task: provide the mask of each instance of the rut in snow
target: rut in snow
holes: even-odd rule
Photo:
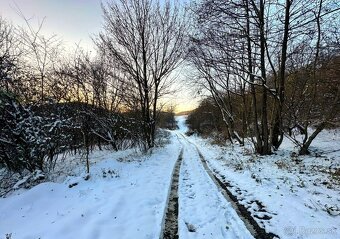
[[[222,182],[213,172],[209,167],[207,164],[207,162],[197,146],[185,138],[190,144],[194,145],[199,155],[204,168],[212,180],[218,187],[223,196],[225,197],[227,201],[229,201],[236,212],[254,238],[259,239],[266,239],[279,238],[278,236],[272,233],[268,233],[261,227],[258,224],[251,215],[251,214],[243,205],[238,202],[237,197],[234,196],[227,187],[229,185],[227,184]]]
[[[164,219],[163,218],[162,231],[160,237],[160,239],[175,239],[179,238],[178,233],[178,190],[179,176],[180,168],[183,157],[183,147],[176,162],[174,168],[172,175],[172,180],[167,203],[167,207]]]

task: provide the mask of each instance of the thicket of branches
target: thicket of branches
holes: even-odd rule
[[[89,54],[77,46],[73,53],[65,51],[58,36],[44,36],[42,33],[43,21],[36,28],[22,15],[27,25],[23,27],[14,26],[4,19],[0,17],[0,166],[15,172],[22,172],[26,170],[33,172],[37,170],[44,171],[51,169],[62,154],[69,152],[82,153],[86,159],[87,172],[89,172],[88,154],[93,147],[109,147],[113,150],[121,150],[130,147],[136,147],[146,150],[155,146],[156,125],[173,128],[173,112],[163,113],[158,100],[167,92],[171,82],[169,76],[181,61],[184,53],[184,16],[172,1],[136,0],[111,2],[103,5],[104,19],[104,31],[94,39],[97,46],[93,54]]]
[[[184,56],[185,33],[185,16],[182,11],[177,7],[177,3],[168,0],[164,1],[152,0],[118,0],[103,6],[105,26],[104,32],[100,34],[97,40],[97,44],[103,54],[109,58],[113,65],[120,69],[119,81],[125,84],[125,88],[123,100],[124,106],[135,111],[140,111],[139,118],[142,123],[143,133],[146,148],[150,148],[154,147],[156,122],[158,117],[159,98],[168,93],[171,82],[170,74],[178,65],[182,61]]]
[[[309,1],[293,0],[275,1],[231,0],[225,1],[213,0],[203,0],[193,5],[194,29],[191,35],[191,44],[189,60],[196,70],[195,84],[209,92],[221,116],[229,139],[244,144],[244,138],[251,138],[257,153],[262,154],[269,154],[279,148],[285,134],[300,147],[300,154],[306,154],[312,141],[325,127],[333,125],[339,120],[340,87],[339,74],[340,65],[339,13],[340,7],[338,1],[330,0],[317,0]],[[302,139],[294,137],[295,128],[299,130],[303,135]]]

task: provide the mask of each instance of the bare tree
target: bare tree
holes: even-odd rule
[[[251,109],[248,119],[244,121],[249,124],[249,134],[252,138],[257,152],[261,154],[269,154],[280,146],[283,139],[284,130],[283,119],[284,112],[287,108],[286,101],[287,64],[292,62],[292,58],[296,55],[296,50],[306,42],[316,50],[314,54],[317,59],[320,46],[320,26],[325,24],[325,20],[335,16],[339,10],[339,4],[332,0],[318,0],[307,2],[301,0],[267,1],[262,0],[256,1],[240,0],[218,1],[206,0],[200,2],[194,9],[194,14],[196,18],[196,23],[192,38],[193,52],[191,60],[203,79],[207,82],[207,87],[215,99],[223,99],[225,104],[217,104],[223,107],[222,114],[227,113],[229,119],[235,119],[235,102],[230,102],[230,95],[240,94],[243,100],[244,114]],[[313,57],[304,62],[305,66],[314,61]],[[232,127],[233,121],[229,120],[226,124],[228,128]],[[251,101],[247,103],[247,95],[251,95]],[[239,85],[239,89],[235,91],[235,85]]]
[[[158,100],[169,85],[169,76],[181,61],[184,54],[184,47],[185,29],[184,16],[176,3],[169,0],[164,1],[150,0],[118,0],[102,6],[104,14],[104,32],[100,34],[97,40],[97,44],[100,48],[104,48],[109,57],[113,59],[118,70],[122,72],[124,81],[128,81],[129,89],[125,89],[127,96],[134,96],[132,101],[138,102],[138,109],[141,113],[143,132],[146,149],[154,146]]]
[[[295,54],[290,55],[289,70],[288,74],[290,78],[290,87],[288,100],[287,113],[290,118],[285,120],[290,123],[290,130],[289,134],[300,149],[299,154],[308,154],[310,145],[316,137],[324,128],[336,125],[339,115],[339,98],[340,90],[338,81],[335,75],[338,74],[340,49],[339,46],[339,39],[335,36],[340,34],[338,26],[339,18],[336,13],[339,11],[339,5],[331,1],[321,0],[314,3],[314,8],[311,12],[311,18],[315,20],[309,22],[305,26],[309,31],[305,30],[302,36],[304,40],[295,46]],[[295,137],[294,128],[298,129],[299,134],[303,133],[303,137]]]
[[[18,62],[22,51],[18,47],[18,42],[16,38],[15,32],[15,28],[4,19],[0,16],[0,86],[7,92],[14,91],[15,85],[14,87],[13,77],[14,73],[18,67]]]
[[[200,83],[204,88],[208,90],[220,111],[228,133],[229,139],[232,143],[234,139],[243,145],[243,141],[236,131],[234,126],[235,122],[234,107],[230,96],[238,94],[238,86],[232,87],[237,83],[231,79],[231,74],[230,61],[228,56],[224,57],[223,50],[222,48],[217,49],[213,49],[203,40],[194,39],[196,45],[190,49],[189,58],[199,72],[196,78],[196,83]]]
[[[46,96],[48,96],[48,92],[52,89],[50,87],[49,89],[51,77],[54,71],[54,68],[61,51],[61,40],[55,35],[47,37],[42,34],[44,19],[40,22],[38,24],[37,28],[34,28],[31,23],[31,19],[28,19],[17,6],[17,11],[20,17],[25,21],[26,25],[25,27],[20,27],[17,32],[21,46],[25,54],[23,54],[23,60],[27,66],[30,76],[31,74],[30,85],[31,88],[36,88],[37,93],[34,100],[42,103],[46,101]]]

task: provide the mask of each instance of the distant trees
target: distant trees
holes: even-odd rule
[[[31,77],[30,82],[29,80],[30,88],[35,88],[35,94],[31,100],[37,101],[42,103],[46,102],[53,85],[53,79],[54,67],[55,67],[61,52],[60,47],[61,43],[59,39],[54,35],[47,37],[40,33],[43,26],[43,21],[38,25],[37,29],[34,29],[26,18],[22,16],[26,22],[27,27],[18,29],[19,33],[18,34],[20,43],[23,48],[24,54],[22,57],[26,65],[26,69],[29,73]]]
[[[211,94],[223,117],[230,139],[242,143],[240,134],[251,136],[257,153],[268,154],[279,147],[285,134],[286,112],[293,109],[287,107],[287,82],[294,68],[301,70],[306,67],[310,68],[311,75],[307,78],[309,89],[313,84],[315,94],[319,88],[320,78],[316,79],[320,69],[321,55],[332,57],[339,54],[339,47],[336,47],[336,27],[332,24],[338,25],[339,20],[338,13],[340,9],[338,2],[331,0],[319,0],[308,2],[296,0],[273,1],[247,1],[241,0],[219,1],[204,0],[193,7],[193,13],[196,20],[191,39],[190,61],[197,70],[196,82],[207,89]],[[310,140],[306,139],[301,145],[301,154],[306,153]],[[333,94],[332,106],[338,105],[338,97]],[[241,131],[235,129],[235,124],[238,120],[243,127]],[[310,113],[316,101],[309,104]],[[242,115],[234,110],[241,107]],[[330,112],[334,112],[333,107],[328,107]],[[313,139],[313,133],[308,139]],[[332,48],[333,52],[328,51]]]
[[[158,127],[166,129],[170,129],[172,130],[177,128],[177,123],[175,119],[175,116],[174,109],[171,107],[168,108],[159,112],[158,113],[158,118],[156,123]]]
[[[118,77],[124,83],[124,98],[126,107],[139,111],[143,130],[143,137],[146,149],[154,147],[155,137],[155,127],[158,116],[157,111],[159,98],[167,92],[170,83],[169,76],[182,60],[185,52],[185,25],[183,12],[176,5],[176,3],[168,0],[164,1],[148,0],[120,0],[110,2],[103,6],[105,24],[104,27],[104,32],[100,34],[97,41],[97,45],[102,51],[112,62],[111,67],[120,72]]]
[[[223,117],[219,108],[213,97],[209,97],[202,100],[199,105],[195,110],[190,113],[187,119],[187,123],[190,127],[191,131],[190,133],[198,133],[205,136],[210,134],[213,132],[219,133],[217,132],[223,133],[223,129],[225,128],[225,123]]]

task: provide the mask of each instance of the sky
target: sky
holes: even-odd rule
[[[100,0],[0,0],[0,14],[6,19],[17,25],[24,25],[25,23],[18,13],[18,8],[20,9],[26,18],[30,19],[30,23],[33,27],[37,27],[40,21],[44,20],[43,33],[49,35],[56,34],[61,37],[67,46],[73,46],[78,43],[85,48],[90,48],[93,46],[90,36],[100,31],[102,24],[102,15],[101,11]]]
[[[55,34],[62,39],[66,48],[72,49],[78,44],[90,52],[93,47],[91,37],[101,31],[103,22],[102,17],[101,0],[0,0],[0,15],[4,18],[10,21],[15,25],[25,26],[25,21],[18,14],[19,9],[30,22],[33,27],[37,27],[42,20],[44,23],[42,33],[47,35],[51,35]],[[176,106],[176,112],[190,110],[197,105],[197,100],[192,97],[192,92],[189,92],[185,87],[181,85],[181,90],[171,97],[169,103]],[[180,79],[185,80],[185,75],[181,75]]]

